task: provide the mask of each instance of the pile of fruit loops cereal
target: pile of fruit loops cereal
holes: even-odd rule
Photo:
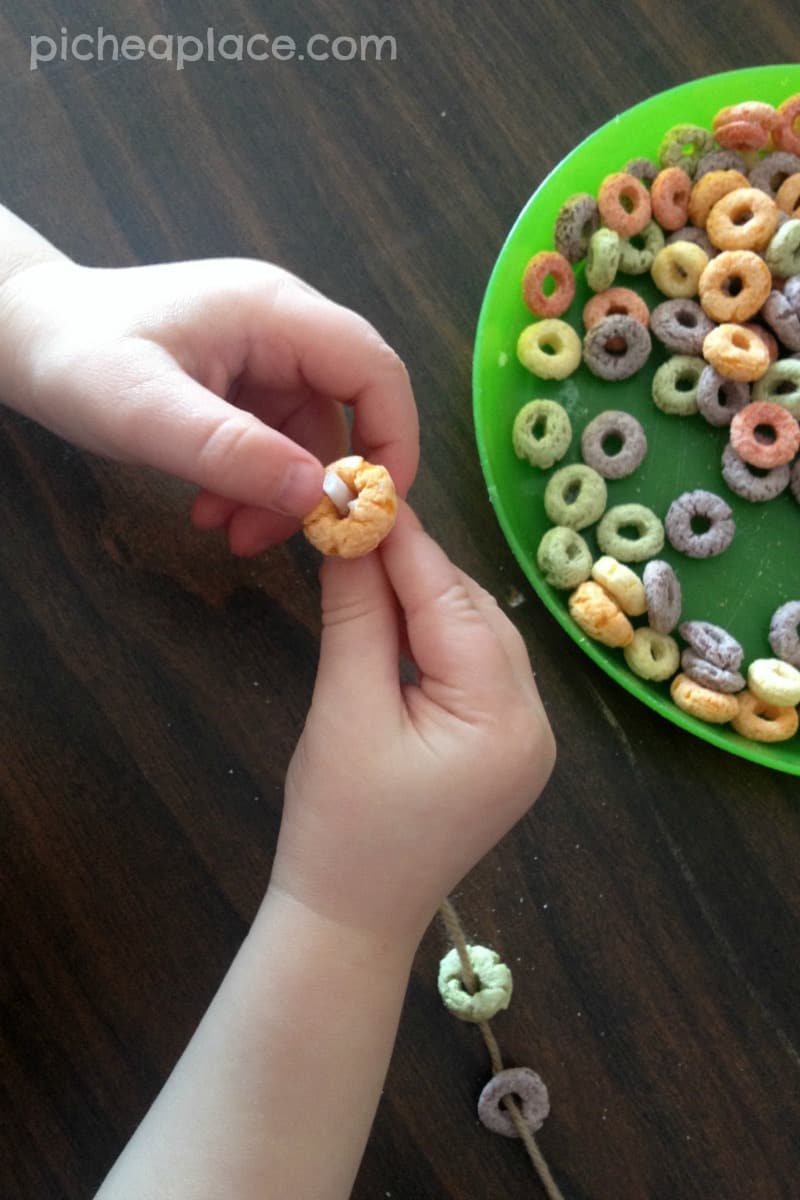
[[[565,379],[581,364],[601,379],[615,381],[633,376],[650,359],[654,336],[670,356],[654,373],[651,401],[664,413],[680,418],[698,414],[711,425],[730,429],[721,464],[721,485],[748,502],[761,504],[789,491],[800,502],[800,93],[777,106],[751,100],[721,109],[709,130],[683,123],[665,133],[655,162],[638,157],[604,179],[596,197],[584,192],[566,198],[554,226],[554,249],[536,252],[525,268],[521,285],[525,304],[537,319],[518,336],[517,357],[540,379]],[[673,549],[696,560],[723,554],[737,533],[733,514],[723,495],[697,488],[674,497],[663,519],[641,503],[608,507],[606,482],[634,474],[648,451],[643,425],[629,412],[604,410],[581,431],[581,463],[556,469],[547,482],[543,500],[551,526],[538,544],[537,564],[549,585],[569,592],[568,611],[589,637],[621,650],[631,671],[648,681],[667,682],[675,705],[705,722],[730,724],[743,737],[762,742],[784,741],[797,735],[800,698],[800,596],[781,603],[772,616],[768,634],[773,656],[744,663],[744,648],[723,628],[706,620],[681,620],[681,586],[674,568],[658,557],[667,538]],[[551,399],[533,399],[518,412],[513,427],[514,452],[537,469],[550,470],[565,456],[574,436],[566,409]],[[574,267],[581,262],[592,297],[583,309],[583,337],[562,317],[575,297]],[[666,299],[651,310],[635,289],[618,284],[619,276],[648,276]],[[593,525],[601,556],[596,559],[579,531]],[[627,564],[645,563],[641,577]]]

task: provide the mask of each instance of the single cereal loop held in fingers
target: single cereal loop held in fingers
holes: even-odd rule
[[[687,223],[689,212],[689,201],[692,188],[691,181],[683,169],[677,166],[664,168],[653,182],[650,193],[653,216],[664,230],[675,231]]]
[[[743,648],[733,636],[721,627],[706,621],[698,620],[691,620],[682,623],[679,628],[680,635],[696,652],[701,657],[724,669],[735,671],[740,667],[744,654]]]
[[[734,416],[731,423],[730,440],[735,452],[747,463],[758,468],[767,469],[792,462],[800,446],[800,425],[788,411],[780,406],[766,401],[753,401]]]
[[[620,479],[631,475],[642,462],[647,451],[647,439],[641,423],[634,417],[626,412],[614,410],[606,410],[595,417],[586,426],[581,437],[581,451],[584,461],[606,479]],[[614,450],[607,448],[608,443],[616,443],[620,445]]]
[[[554,248],[573,264],[582,260],[587,254],[590,239],[599,227],[600,221],[596,198],[587,193],[578,193],[568,198],[563,204],[555,222],[554,233]]]
[[[696,682],[684,673],[680,673],[674,678],[670,687],[670,694],[675,704],[684,711],[706,722],[717,724],[724,724],[734,720],[739,710],[739,702],[737,696],[712,690]]]
[[[730,508],[722,498],[704,489],[695,489],[680,496],[671,504],[664,522],[666,534],[673,548],[692,558],[703,558],[714,557],[722,553],[728,548],[735,534],[735,525]],[[696,525],[703,525],[707,527],[698,531]]]
[[[764,702],[746,688],[738,695],[739,706],[737,715],[731,723],[736,732],[753,741],[772,743],[788,740],[796,734],[800,721],[796,708],[780,706]]]
[[[649,323],[649,310],[644,300],[634,290],[624,287],[611,287],[592,296],[584,307],[582,317],[585,329],[589,329],[600,320],[610,315],[624,315],[632,317],[647,327]]]
[[[672,298],[691,298],[698,294],[700,279],[709,262],[708,257],[701,247],[691,242],[674,242],[664,246],[655,256],[651,270],[652,279],[662,293]]]
[[[745,686],[745,679],[738,671],[722,668],[702,658],[692,648],[686,648],[681,655],[681,667],[685,674],[695,682],[714,691],[733,694],[741,691]]]
[[[771,272],[762,259],[752,251],[725,251],[710,260],[701,275],[699,282],[699,297],[703,309],[712,320],[722,323],[732,322],[741,323],[754,316],[768,299],[772,285]]]
[[[533,314],[540,317],[558,317],[569,308],[575,293],[575,279],[571,265],[563,255],[555,251],[541,251],[534,255],[529,261],[523,274],[522,289],[524,303]],[[555,286],[551,294],[545,294],[545,284],[548,279],[552,280]]]
[[[601,218],[607,227],[624,237],[630,237],[642,231],[650,220],[652,215],[650,194],[640,180],[633,176],[624,172],[617,172],[605,177],[599,188],[598,197],[598,206]]]
[[[672,677],[680,666],[680,653],[678,645],[671,636],[659,633],[647,625],[635,629],[633,640],[623,650],[626,663],[633,672],[642,678],[655,682],[662,682]]]
[[[664,526],[656,514],[650,509],[640,504],[630,503],[615,506],[607,510],[597,526],[596,535],[598,545],[601,551],[625,563],[646,561],[660,552],[664,543]],[[633,530],[637,536],[628,538],[624,532],[627,528]]]
[[[555,526],[544,533],[537,550],[537,563],[547,583],[559,589],[572,589],[589,578],[592,570],[592,556],[588,544],[574,529],[564,526]]]
[[[697,397],[699,382],[706,365],[704,358],[688,355],[673,355],[662,364],[654,374],[651,387],[652,397],[656,407],[668,415],[687,416],[692,415],[698,411]]]
[[[572,439],[572,430],[569,417],[562,405],[547,399],[534,399],[523,406],[515,418],[512,430],[512,443],[517,457],[528,461],[531,465],[544,469],[549,469],[566,454]]]
[[[715,203],[708,215],[705,227],[712,244],[723,250],[742,250],[759,251],[765,248],[775,233],[778,223],[778,209],[774,201],[758,188],[746,187],[729,192]]]
[[[773,139],[779,150],[800,156],[800,130],[797,125],[800,120],[800,93],[784,100],[778,107],[778,112],[780,120],[773,132]]]
[[[620,235],[611,229],[600,228],[590,237],[585,268],[585,278],[588,285],[594,292],[600,292],[609,288],[615,279],[620,262],[621,242]]]
[[[569,323],[556,318],[548,318],[525,327],[519,336],[517,344],[517,356],[522,365],[541,379],[564,379],[575,371],[581,360],[581,342],[579,336]]]
[[[739,324],[723,323],[706,336],[703,346],[703,357],[722,375],[733,380],[743,382],[753,382],[765,374],[769,366],[769,354],[765,345],[759,337]]]
[[[591,569],[591,577],[603,587],[617,603],[627,616],[641,616],[647,611],[647,600],[643,582],[633,570],[609,555],[603,555],[594,562]]]
[[[665,347],[673,353],[698,356],[702,351],[703,342],[707,334],[715,327],[714,323],[696,300],[676,298],[664,301],[655,307],[650,315],[650,327],[652,332]]]
[[[653,559],[646,564],[643,574],[643,582],[646,594],[649,625],[658,633],[666,635],[671,633],[677,625],[680,618],[682,599],[681,587],[677,576],[672,566],[663,560]]]
[[[620,315],[604,317],[589,329],[583,340],[583,360],[591,372],[601,378],[609,380],[620,380],[629,377],[644,366],[649,357],[652,343],[647,329],[633,317]]]
[[[786,177],[776,194],[775,198],[778,208],[792,217],[800,217],[800,171]]]
[[[800,703],[800,671],[789,663],[775,658],[754,659],[749,665],[747,675],[747,687],[759,700],[771,705],[795,707]]]
[[[568,599],[568,609],[573,619],[588,636],[608,646],[617,647],[625,646],[633,640],[634,632],[633,627],[627,617],[616,602],[601,585],[592,580],[588,580],[579,585]]]
[[[689,220],[696,226],[704,229],[710,211],[721,198],[735,190],[749,187],[748,177],[738,170],[718,170],[709,172],[696,181],[692,189],[688,209]]]
[[[748,464],[743,461],[729,442],[725,447],[722,457],[722,476],[728,487],[737,495],[753,503],[766,502],[774,499],[784,491],[790,482],[790,467],[785,464],[773,468],[761,474],[754,474]]]
[[[554,525],[566,526],[578,530],[595,523],[606,509],[607,491],[605,481],[598,472],[583,464],[571,464],[555,472],[548,481],[544,493],[544,507],[547,515]]]
[[[754,401],[767,401],[785,408],[796,420],[800,421],[800,359],[786,358],[772,362],[764,375],[753,384],[752,397]]]
[[[751,400],[750,388],[747,382],[732,379],[722,375],[716,368],[708,364],[701,374],[697,389],[697,409],[708,423],[716,427],[721,427],[730,424],[734,414],[746,406]]]
[[[327,473],[337,476],[354,496],[347,506],[347,512],[342,515],[333,500],[326,494],[304,519],[303,530],[306,537],[323,554],[345,558],[360,557],[373,551],[393,528],[397,513],[397,497],[393,481],[384,467],[367,462],[355,454],[336,461],[327,468]]]

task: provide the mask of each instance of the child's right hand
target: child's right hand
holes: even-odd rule
[[[322,569],[323,633],[318,675],[311,711],[289,770],[283,819],[270,890],[287,893],[317,914],[351,928],[409,944],[420,938],[441,900],[526,811],[544,786],[554,764],[554,739],[536,688],[524,641],[487,592],[452,564],[404,505],[396,526],[379,551],[355,561],[326,560]],[[397,663],[406,636],[418,675],[416,685],[401,686]]]

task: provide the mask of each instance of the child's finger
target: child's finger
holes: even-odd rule
[[[483,615],[503,646],[516,676],[523,687],[538,700],[538,695],[528,650],[523,638],[515,626],[502,611],[494,597],[471,577],[464,572],[459,570],[465,586],[475,605]]]
[[[506,650],[482,611],[475,603],[461,573],[436,543],[424,531],[410,509],[403,505],[394,530],[380,551],[389,580],[404,613],[413,658],[423,678],[421,685],[439,684],[436,699],[460,715],[468,715],[477,706],[482,708],[495,695],[498,684],[512,679],[512,670]]]

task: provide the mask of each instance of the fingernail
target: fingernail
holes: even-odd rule
[[[303,517],[316,505],[323,495],[322,487],[324,475],[322,467],[313,463],[303,462],[294,462],[287,470],[274,504],[275,509],[287,515]]]

